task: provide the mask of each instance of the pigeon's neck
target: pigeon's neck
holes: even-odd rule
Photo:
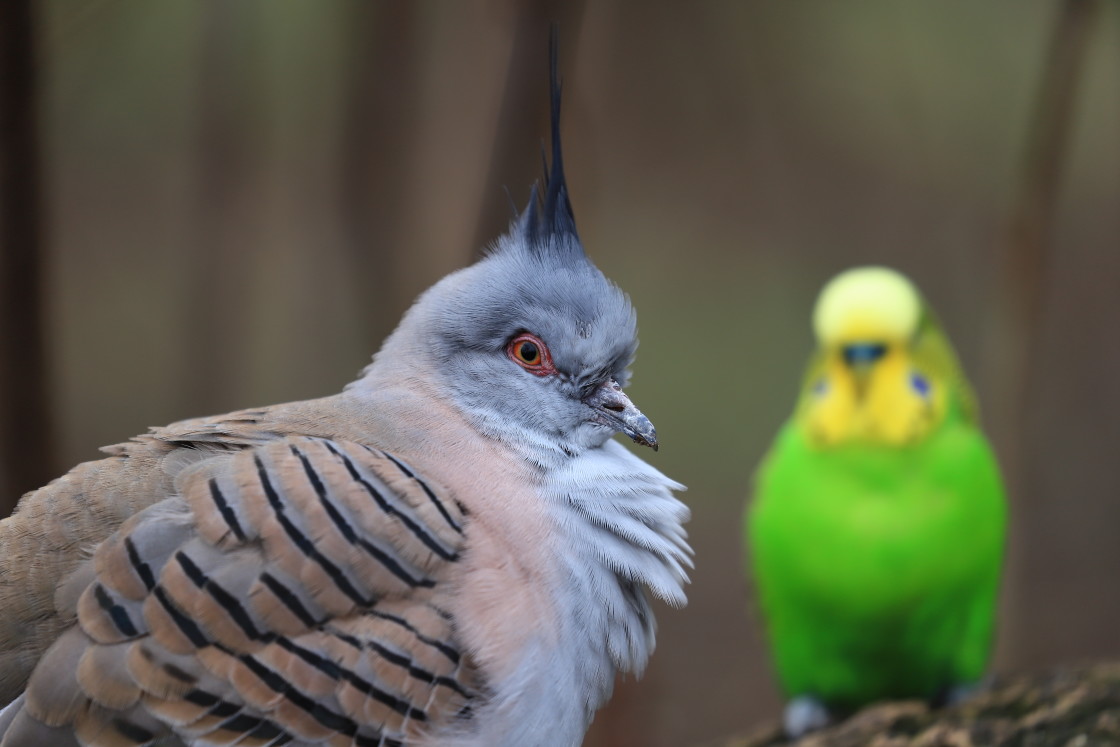
[[[544,483],[533,486],[531,476],[514,494],[498,494],[491,480],[484,499],[470,503],[466,531],[473,548],[465,560],[469,567],[459,596],[461,607],[451,609],[470,649],[474,644],[492,695],[475,720],[480,732],[462,745],[538,744],[541,732],[549,734],[549,744],[577,745],[595,711],[610,697],[617,672],[641,674],[655,646],[655,625],[649,599],[650,593],[675,605],[684,604],[684,587],[691,554],[682,525],[689,510],[671,494],[681,487],[612,441],[567,460],[566,464],[541,476]],[[507,594],[515,579],[526,586],[514,596]],[[494,649],[495,629],[501,632],[501,650]],[[489,631],[486,636],[471,637],[475,630]],[[509,531],[494,531],[508,524]]]
[[[599,448],[609,435],[603,428],[589,424],[567,434],[545,433],[510,420],[508,416],[484,405],[475,407],[454,397],[454,391],[443,382],[439,381],[435,372],[412,365],[401,365],[397,361],[410,359],[411,355],[385,354],[391,343],[390,339],[371,365],[366,368],[359,379],[347,386],[347,392],[381,401],[388,395],[409,400],[411,408],[419,414],[439,397],[441,407],[449,407],[458,412],[463,422],[486,439],[495,442],[521,460],[532,465],[541,473],[549,473],[563,466],[589,449]]]
[[[364,371],[362,377],[347,386],[347,393],[403,414],[407,423],[426,422],[431,411],[438,411],[445,420],[449,411],[457,413],[455,419],[460,427],[467,427],[510,453],[518,459],[534,466],[539,473],[549,473],[558,468],[576,454],[572,447],[563,445],[557,440],[509,422],[496,413],[482,409],[474,410],[448,397],[444,388],[423,372],[412,371],[403,377],[397,372],[385,369],[376,362]],[[418,430],[417,434],[422,437],[425,432]]]
[[[686,601],[683,587],[688,582],[686,569],[691,567],[691,552],[683,526],[691,516],[688,507],[672,494],[686,489],[629,451],[617,441],[611,440],[568,461],[547,475],[542,494],[558,520],[556,530],[571,536],[566,546],[573,548],[573,556],[605,573],[646,588],[656,596],[671,605],[682,606]]]
[[[471,411],[467,410],[466,416],[474,428],[486,437],[500,443],[502,447],[510,452],[519,459],[531,465],[545,477],[563,469],[565,465],[585,452],[586,448],[575,443],[564,443],[561,439],[527,428],[523,428],[512,425],[502,417],[485,410]]]
[[[692,555],[683,525],[689,518],[689,509],[671,493],[684,488],[625,449],[621,444],[611,440],[599,448],[588,450],[549,474],[543,493],[554,521],[557,546],[566,548],[559,561],[567,568],[556,576],[563,581],[556,593],[562,601],[557,608],[566,612],[558,621],[563,641],[572,649],[564,660],[572,663],[574,677],[588,697],[587,707],[595,709],[609,696],[616,670],[641,674],[655,646],[655,624],[649,601],[650,594],[677,607],[685,604],[684,588]]]

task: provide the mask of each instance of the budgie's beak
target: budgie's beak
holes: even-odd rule
[[[652,447],[656,452],[658,444],[655,428],[649,419],[634,405],[618,383],[612,379],[595,388],[583,401],[599,415],[599,422],[625,434],[638,444]]]
[[[843,346],[841,352],[845,363],[854,370],[867,369],[885,355],[887,351],[887,346],[880,343],[856,343]]]
[[[841,349],[841,356],[845,364],[851,371],[854,379],[857,397],[862,398],[866,391],[867,380],[873,366],[887,354],[887,346],[881,343],[869,343],[861,342],[844,345]]]

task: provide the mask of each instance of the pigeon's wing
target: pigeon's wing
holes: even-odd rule
[[[172,734],[187,743],[230,745],[303,743],[376,745],[408,742],[432,727],[468,717],[478,687],[473,666],[458,646],[445,604],[463,546],[463,513],[446,489],[426,482],[395,456],[357,443],[291,436],[197,463],[181,471],[174,495],[133,516],[105,541],[67,584],[78,621],[55,642],[38,664],[1,745],[33,744],[22,737],[50,730],[73,731],[85,745],[146,745]]]
[[[74,621],[59,616],[55,601],[61,583],[88,557],[90,552],[133,515],[173,494],[178,473],[195,463],[292,434],[291,428],[277,421],[275,408],[260,408],[211,417],[183,421],[154,429],[127,442],[104,448],[109,457],[80,464],[54,481],[25,495],[12,515],[0,522],[0,679],[0,705],[7,705],[25,689],[30,673],[48,646]]]

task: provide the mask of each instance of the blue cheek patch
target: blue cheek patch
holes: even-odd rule
[[[931,390],[931,384],[927,378],[917,372],[912,372],[910,376],[910,384],[912,389],[920,396],[925,399],[929,398]]]
[[[812,388],[812,394],[817,397],[820,397],[826,394],[828,390],[827,381],[822,378],[815,383]]]

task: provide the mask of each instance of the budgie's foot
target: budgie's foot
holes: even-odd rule
[[[980,680],[975,682],[957,684],[945,688],[934,701],[934,705],[938,707],[947,707],[957,705],[969,700],[981,692],[987,689],[989,684],[988,680]]]
[[[812,731],[821,729],[831,724],[833,720],[828,708],[822,701],[811,695],[801,695],[794,698],[787,703],[783,716],[783,725],[788,738],[797,739]]]

